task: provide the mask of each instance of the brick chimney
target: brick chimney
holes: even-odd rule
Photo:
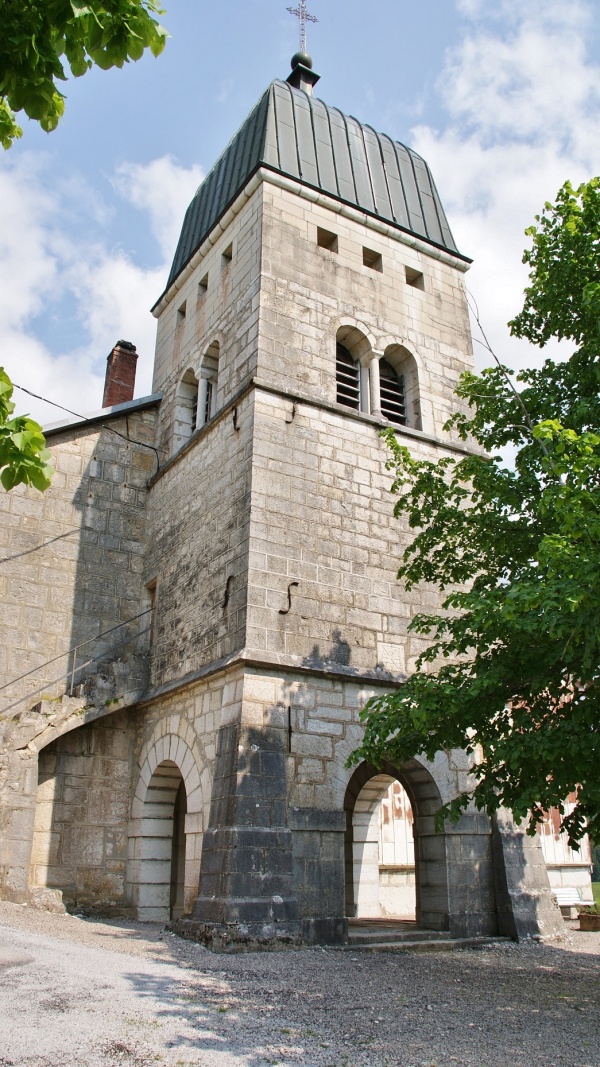
[[[124,340],[119,340],[107,358],[107,365],[103,399],[102,404],[103,408],[110,407],[132,400],[134,395],[137,356],[135,344]]]

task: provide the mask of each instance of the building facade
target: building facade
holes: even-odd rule
[[[462,752],[439,753],[433,764],[416,755],[406,766],[345,766],[361,738],[360,711],[370,696],[392,688],[411,672],[422,645],[407,629],[414,614],[437,601],[433,590],[406,591],[394,578],[409,533],[393,516],[382,428],[391,424],[415,455],[428,459],[465,450],[441,428],[457,404],[452,390],[473,358],[463,278],[469,262],[456,248],[427,165],[416,154],[314,98],[311,63],[300,55],[287,82],[273,82],[213,168],[188,209],[167,287],[155,307],[157,338],[153,394],[48,431],[58,474],[46,495],[19,488],[2,498],[5,686],[0,721],[1,893],[10,899],[55,902],[177,922],[181,931],[217,947],[344,941],[348,918],[373,913],[381,889],[380,915],[411,911],[421,926],[460,935],[494,934],[557,936],[563,923],[551,893],[540,843],[527,838],[505,813],[493,821],[473,809],[442,833],[434,832],[435,810],[469,784],[469,762]],[[402,846],[381,828],[387,804],[411,823]],[[121,343],[109,357],[109,375],[128,379],[132,347]]]

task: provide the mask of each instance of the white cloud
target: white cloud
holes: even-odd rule
[[[494,6],[474,0],[457,0],[458,8],[467,19],[473,18],[460,45],[448,53],[446,67],[439,81],[439,93],[450,120],[443,131],[422,126],[413,131],[413,145],[430,164],[461,251],[476,261],[465,281],[476,295],[484,322],[499,356],[516,367],[540,361],[540,354],[526,344],[509,339],[505,323],[519,311],[527,275],[520,258],[527,241],[523,232],[568,177],[576,184],[593,176],[598,171],[597,148],[600,137],[600,71],[587,56],[586,41],[594,9],[582,0],[565,5],[557,0],[509,0]],[[489,363],[489,357],[477,356],[480,365]]]
[[[64,182],[54,179],[44,156],[27,153],[4,160],[0,173],[0,260],[4,282],[0,290],[0,360],[15,382],[81,413],[101,407],[104,360],[117,338],[133,340],[140,354],[135,395],[150,392],[156,325],[149,309],[163,289],[184,211],[202,176],[199,167],[182,168],[170,156],[142,165],[126,164],[120,168],[114,182],[119,195],[148,215],[150,229],[158,244],[155,268],[143,268],[110,237],[105,228],[115,211],[81,175],[72,175]],[[17,392],[18,411],[28,411],[45,424],[63,418],[60,411]],[[56,334],[56,345],[39,338]],[[44,316],[46,329],[41,330],[36,316]]]
[[[193,194],[204,176],[201,168],[197,166],[186,169],[179,166],[172,156],[167,155],[144,165],[127,163],[121,165],[114,180],[115,187],[122,196],[137,208],[148,212],[153,231],[166,261],[172,258],[178,240],[183,214]]]

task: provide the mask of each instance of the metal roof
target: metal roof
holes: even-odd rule
[[[257,169],[263,165],[394,225],[454,254],[459,255],[428,166],[422,158],[410,149],[285,82],[277,80],[270,85],[200,186],[187,210],[168,282],[168,288]]]

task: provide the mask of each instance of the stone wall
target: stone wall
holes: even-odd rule
[[[405,525],[393,517],[394,500],[390,493],[391,475],[385,468],[389,453],[372,421],[286,398],[262,389],[257,391],[254,435],[247,646],[257,653],[268,653],[283,662],[317,668],[326,663],[400,676],[411,671],[424,643],[406,630],[415,613],[439,605],[439,594],[421,587],[408,593],[395,577],[403,552],[412,536]],[[441,450],[421,436],[406,440],[417,457],[433,459]]]
[[[184,374],[191,368],[199,379],[203,357],[215,340],[219,344],[218,377],[216,408],[217,412],[248,383],[255,371],[257,355],[262,222],[262,192],[259,188],[225,231],[216,234],[214,244],[181,287],[171,297],[158,322],[153,389],[163,393],[159,431],[159,445],[171,454],[175,451],[174,438],[176,431],[177,389]],[[231,248],[231,258],[224,258],[222,253]]]
[[[41,696],[58,696],[84,684],[90,702],[100,705],[146,688],[148,636],[138,637],[149,625],[149,616],[137,618],[149,605],[142,574],[146,535],[145,522],[146,483],[156,468],[156,454],[148,445],[154,444],[155,406],[145,410],[132,410],[128,417],[107,416],[106,425],[80,425],[47,435],[56,470],[50,489],[43,493],[21,486],[0,495],[0,596],[4,605],[0,630],[0,675],[5,686],[0,699],[0,717],[10,717],[38,702]]]
[[[38,784],[31,861],[30,886],[58,888],[62,891],[64,902],[71,908],[93,908],[112,912],[126,908],[125,884],[127,851],[127,832],[131,800],[131,785],[135,739],[135,719],[126,713],[121,712],[67,733],[43,749],[39,756]]]
[[[238,405],[235,424],[231,412],[218,416],[195,437],[188,449],[178,455],[152,485],[148,522],[148,546],[145,564],[145,581],[155,586],[155,621],[152,646],[151,681],[155,687],[194,672],[241,649],[245,642],[247,567],[253,403],[249,396]]]
[[[381,354],[390,344],[404,344],[417,361],[419,371],[423,430],[436,434],[458,403],[452,394],[460,372],[472,367],[472,345],[462,270],[443,262],[411,247],[400,232],[391,230],[389,237],[377,232],[365,221],[363,225],[338,215],[332,202],[332,210],[309,202],[291,192],[265,182],[261,282],[259,377],[288,392],[296,389],[319,401],[335,403],[335,340],[338,327],[349,324],[363,330]],[[337,234],[337,252],[317,246],[317,227]],[[382,257],[381,272],[363,264],[363,250],[365,246]],[[406,267],[423,276],[423,290],[407,283]]]

